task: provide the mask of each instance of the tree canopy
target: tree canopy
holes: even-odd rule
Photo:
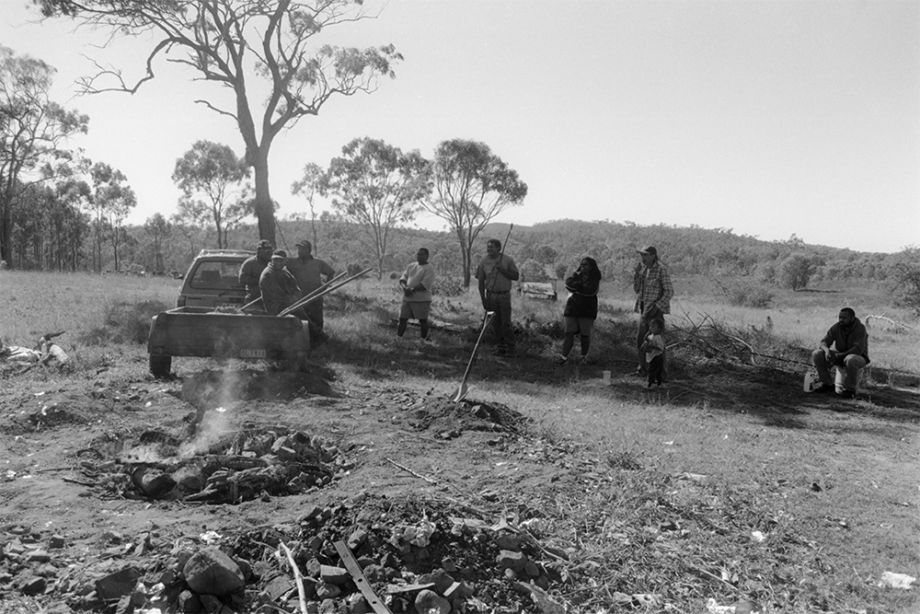
[[[527,193],[528,187],[509,166],[484,143],[466,140],[456,139],[440,143],[436,151],[433,166],[433,191],[423,204],[426,210],[447,222],[449,230],[457,238],[462,256],[463,278],[464,285],[468,287],[471,279],[471,256],[473,244],[484,227],[509,206],[521,204]]]
[[[406,153],[380,140],[363,138],[353,140],[343,147],[342,156],[332,159],[321,185],[323,193],[332,197],[332,206],[344,219],[359,224],[364,230],[377,259],[378,276],[382,275],[382,264],[387,251],[388,238],[392,229],[413,219],[418,209],[418,203],[430,190],[428,183],[428,162],[416,151]]]
[[[88,117],[75,111],[69,111],[49,99],[54,69],[42,61],[26,56],[17,56],[9,49],[0,45],[0,259],[9,262],[12,251],[11,236],[14,225],[14,201],[31,182],[48,176],[37,174],[27,178],[26,173],[37,169],[47,157],[69,155],[62,148],[63,142],[73,135],[87,130]]]
[[[367,18],[362,2],[351,0],[325,0],[316,3],[295,0],[36,0],[46,16],[58,15],[71,16],[86,24],[111,30],[113,36],[151,34],[155,38],[149,50],[143,75],[135,80],[126,79],[119,68],[105,67],[83,80],[83,90],[91,93],[107,91],[133,92],[155,77],[156,62],[162,58],[190,69],[198,79],[225,87],[229,95],[220,99],[199,99],[194,101],[236,122],[245,146],[245,161],[254,171],[256,200],[255,204],[260,237],[275,242],[274,204],[269,189],[269,152],[274,141],[283,128],[293,126],[301,117],[316,115],[331,98],[376,90],[380,77],[394,77],[393,64],[403,58],[392,45],[361,49],[324,44],[310,50],[313,40],[329,29]],[[267,87],[267,95],[262,97],[254,82]]]
[[[249,171],[245,164],[229,146],[199,139],[176,163],[173,178],[183,195],[179,202],[177,220],[194,224],[213,224],[216,231],[218,249],[227,247],[227,232],[253,213],[253,202],[251,198],[251,187],[247,182]]]

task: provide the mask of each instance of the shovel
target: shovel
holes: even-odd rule
[[[463,400],[468,392],[467,382],[477,351],[486,329],[495,313],[494,311],[487,311],[484,317],[482,326],[473,349],[461,382],[457,391],[452,399],[455,403]]]

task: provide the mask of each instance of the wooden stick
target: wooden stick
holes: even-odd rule
[[[420,474],[414,471],[407,467],[400,464],[388,457],[385,457],[385,460],[391,464],[404,471],[431,484],[436,485],[439,483],[433,479]]]
[[[291,551],[282,540],[278,543],[285,553],[294,575],[298,592],[300,609],[302,614],[308,614],[306,596],[302,576]]]
[[[278,316],[284,316],[289,314],[293,311],[300,308],[313,301],[328,294],[355,279],[364,275],[373,269],[372,268],[368,268],[342,281],[335,285],[324,290],[320,293],[314,295],[309,298],[305,298],[299,300],[280,312]]]

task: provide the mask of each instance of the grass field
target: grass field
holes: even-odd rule
[[[647,392],[631,377],[634,317],[631,296],[610,287],[603,299],[591,365],[581,368],[552,366],[560,338],[542,333],[560,319],[563,303],[514,299],[515,315],[522,325],[520,357],[506,363],[478,363],[472,380],[477,394],[515,409],[533,419],[533,434],[578,458],[577,474],[597,477],[581,490],[560,483],[558,496],[541,495],[530,502],[552,510],[554,530],[578,543],[578,557],[594,565],[597,596],[568,595],[585,605],[609,603],[626,586],[647,586],[649,591],[687,597],[681,612],[696,613],[700,595],[691,581],[682,589],[680,578],[699,577],[735,598],[754,595],[760,603],[778,604],[770,612],[916,612],[920,604],[915,591],[880,587],[877,581],[886,570],[920,577],[918,497],[920,478],[920,400],[916,389],[871,388],[864,399],[844,406],[808,397],[800,391],[800,366],[787,371],[721,362],[676,348],[671,356],[675,377],[666,390]],[[315,350],[316,360],[328,364],[343,380],[394,382],[430,394],[451,395],[461,374],[452,365],[464,363],[481,311],[475,291],[459,297],[437,297],[432,311],[437,321],[457,325],[461,333],[436,330],[434,348],[415,343],[413,329],[397,344],[391,324],[400,300],[392,281],[361,280],[327,302],[327,329],[333,341]],[[125,328],[119,318],[144,320],[149,314],[116,307],[122,305],[172,306],[180,281],[158,278],[0,272],[0,336],[9,343],[30,345],[42,333],[65,329],[62,346],[88,362],[115,337],[98,330]],[[870,354],[878,367],[920,374],[920,328],[910,314],[892,307],[876,290],[855,288],[836,292],[776,292],[773,308],[736,308],[689,285],[678,286],[669,323],[683,329],[707,316],[730,330],[764,329],[768,315],[773,323],[770,346],[813,347],[844,304],[853,306],[859,315],[881,315],[908,328],[877,319],[870,328]],[[600,369],[614,370],[613,386],[601,385]],[[127,352],[142,361],[144,347],[135,341]],[[628,611],[662,611],[659,604]],[[533,455],[552,454],[540,448]]]

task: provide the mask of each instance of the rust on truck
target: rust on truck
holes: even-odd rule
[[[277,316],[249,313],[232,313],[216,311],[206,307],[180,307],[157,314],[153,317],[148,338],[148,349],[151,373],[157,377],[169,376],[173,356],[279,360],[287,363],[290,368],[304,369],[309,348],[309,336],[306,328],[299,318],[292,316]]]

